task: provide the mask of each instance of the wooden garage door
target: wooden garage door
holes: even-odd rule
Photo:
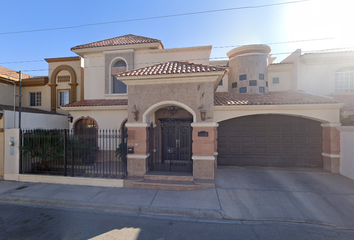
[[[319,122],[303,118],[281,115],[272,115],[255,115],[231,119],[219,123],[218,132],[218,164],[223,165],[254,166],[272,166],[295,167],[322,167],[322,128]]]

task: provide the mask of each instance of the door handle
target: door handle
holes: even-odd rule
[[[180,146],[180,139],[176,139],[176,148],[179,148]]]

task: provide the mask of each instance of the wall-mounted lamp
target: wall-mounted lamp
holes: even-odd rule
[[[11,139],[9,143],[9,144],[12,148],[15,144],[15,143],[14,139]]]
[[[171,106],[172,107],[167,107],[167,109],[171,116],[172,114],[172,116],[175,115],[177,112],[177,107]]]
[[[0,119],[2,119],[3,115],[3,111],[0,111]]]
[[[67,117],[68,118],[68,122],[71,123],[73,122],[73,117],[70,113]]]
[[[201,120],[204,121],[205,121],[206,117],[206,111],[205,110],[201,110],[200,112],[201,116]]]

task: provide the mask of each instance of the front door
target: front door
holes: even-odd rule
[[[192,152],[192,141],[191,120],[167,119],[159,119],[159,122],[151,133],[151,147],[149,167],[150,170],[161,171],[190,172],[192,171],[192,158],[191,160]]]

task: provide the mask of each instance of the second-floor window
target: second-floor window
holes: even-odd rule
[[[123,60],[118,60],[113,64],[111,68],[112,82],[112,93],[120,94],[127,93],[127,86],[114,76],[118,74],[118,73],[123,72],[127,70],[127,66],[125,61]]]
[[[335,87],[334,91],[337,92],[354,92],[354,67],[345,67],[347,68],[343,68],[335,72]]]
[[[63,106],[64,105],[69,104],[69,91],[60,91],[59,94],[59,106]]]
[[[30,106],[41,106],[41,92],[33,92],[31,93],[30,94]]]

